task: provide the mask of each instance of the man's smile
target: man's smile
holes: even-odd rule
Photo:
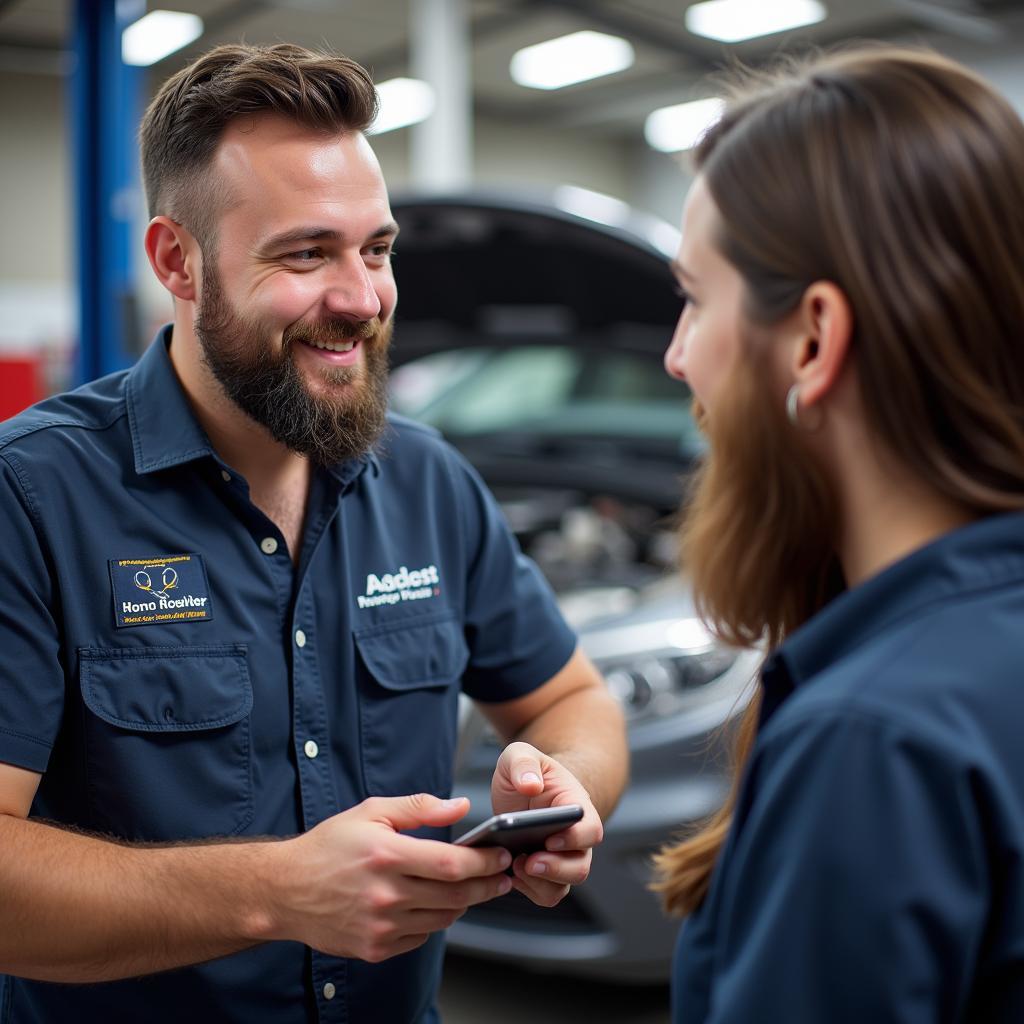
[[[316,359],[328,363],[333,366],[349,366],[355,364],[359,358],[362,341],[355,339],[333,341],[332,340],[312,339],[297,339],[304,350],[308,352]]]

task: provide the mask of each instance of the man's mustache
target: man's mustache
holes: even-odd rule
[[[286,348],[294,342],[318,343],[360,341],[369,341],[382,334],[384,328],[381,319],[376,316],[368,320],[359,322],[335,320],[308,322],[300,322],[292,325],[284,331],[282,340]]]

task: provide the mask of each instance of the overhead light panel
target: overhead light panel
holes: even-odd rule
[[[663,152],[675,152],[694,148],[704,135],[720,118],[724,109],[724,100],[716,97],[661,108],[651,113],[646,120],[644,130],[645,138],[651,147]]]
[[[724,42],[731,43],[793,29],[823,21],[827,16],[827,10],[819,0],[748,0],[705,0],[688,7],[685,13],[685,23],[688,30],[694,34]]]
[[[623,38],[589,30],[580,31],[521,49],[513,55],[509,70],[514,81],[526,87],[547,90],[559,89],[570,85],[619,72],[631,66],[636,58],[632,45]]]
[[[426,82],[418,79],[404,78],[394,78],[376,86],[379,102],[378,114],[367,134],[380,134],[424,121],[433,113],[436,100],[433,88]]]
[[[122,59],[125,64],[136,66],[149,66],[187,45],[202,35],[204,27],[202,19],[195,14],[168,10],[153,10],[126,27],[122,32],[121,43]]]

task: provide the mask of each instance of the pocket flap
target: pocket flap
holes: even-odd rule
[[[80,674],[83,699],[92,712],[109,723],[123,728],[144,731],[174,732],[218,728],[236,723],[249,715],[253,705],[253,694],[248,670],[245,644],[195,647],[80,648]]]
[[[459,623],[450,613],[442,617],[419,618],[360,631],[355,634],[356,644],[367,668],[381,686],[394,691],[448,685],[460,679],[469,659],[469,651]]]

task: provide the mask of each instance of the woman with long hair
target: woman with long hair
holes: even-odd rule
[[[658,856],[659,886],[671,911],[687,915],[674,960],[673,1018],[676,1023],[1024,1022],[1024,124],[1004,98],[967,68],[927,52],[861,48],[749,78],[699,147],[675,270],[687,300],[665,366],[693,390],[710,446],[682,527],[682,554],[704,617],[724,641],[769,648],[753,697],[738,726],[735,790],[714,821]]]

